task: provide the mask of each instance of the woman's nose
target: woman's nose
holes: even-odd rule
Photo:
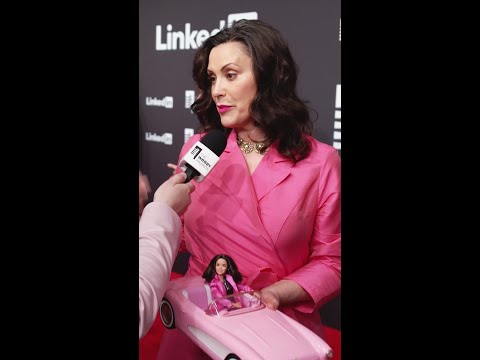
[[[217,79],[213,85],[212,83],[212,96],[215,97],[219,97],[225,95],[225,91],[224,88],[223,83],[221,80]]]

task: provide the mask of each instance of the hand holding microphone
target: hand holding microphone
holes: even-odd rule
[[[178,173],[167,180],[155,191],[153,202],[161,202],[171,207],[179,216],[184,213],[191,202],[191,198],[190,194],[196,189],[193,183],[184,183],[186,176],[184,173]]]
[[[189,182],[194,178],[200,183],[217,163],[221,154],[225,149],[227,140],[225,135],[221,130],[213,129],[205,134],[203,138],[195,143],[182,159],[179,165],[184,172],[172,176],[159,187],[155,192],[153,201],[165,203],[173,209],[178,215],[182,215],[190,204],[191,200],[190,194],[195,190],[195,185]],[[142,185],[149,185],[140,181],[140,186],[142,191]],[[144,180],[141,173],[140,174],[140,180]],[[143,203],[141,195],[139,203]]]
[[[225,135],[221,130],[213,129],[206,133],[206,134],[201,140],[196,142],[190,150],[185,155],[180,162],[179,167],[188,175],[184,182],[186,183],[195,177],[197,182],[202,182],[218,161],[219,157],[226,147],[227,139]]]

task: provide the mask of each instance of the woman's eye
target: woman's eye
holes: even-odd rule
[[[233,79],[238,75],[234,73],[229,73],[226,75],[227,79],[233,80],[231,79]]]

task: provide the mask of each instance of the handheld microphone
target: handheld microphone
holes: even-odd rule
[[[213,129],[206,133],[206,134],[201,140],[196,142],[190,150],[185,155],[180,162],[179,167],[188,175],[184,183],[186,183],[195,177],[197,182],[201,183],[218,161],[219,157],[226,147],[227,138],[223,132],[217,129]]]

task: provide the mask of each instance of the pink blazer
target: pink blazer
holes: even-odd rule
[[[160,303],[167,288],[174,260],[176,256],[181,239],[181,222],[179,217],[176,212],[167,205],[157,202],[150,202],[144,209],[139,224],[139,338],[143,337],[148,331],[155,320]]]
[[[322,332],[319,312],[313,311],[340,293],[340,250],[341,236],[340,219],[340,159],[337,150],[310,137],[312,151],[309,157],[295,164],[279,154],[273,144],[251,176],[236,141],[236,133],[233,129],[227,140],[227,145],[219,161],[202,183],[196,184],[196,190],[192,194],[192,203],[184,215],[184,237],[186,248],[190,253],[189,268],[186,275],[202,275],[211,260],[216,254],[223,253],[232,256],[244,278],[244,282],[257,291],[281,279],[289,279],[299,284],[310,294],[312,301],[299,303],[292,307],[281,307],[283,312],[305,325],[321,336]],[[193,135],[181,149],[180,159],[201,136]]]
[[[217,299],[223,297],[227,295],[225,287],[223,283],[216,274],[215,276],[211,281],[209,285],[212,293],[212,299]],[[253,290],[248,285],[236,284],[232,276],[227,274],[225,279],[232,285],[234,292],[232,293],[236,293],[240,291],[249,291]],[[230,308],[232,304],[229,300],[225,300],[220,302],[224,307]],[[236,300],[239,301],[241,300]]]

